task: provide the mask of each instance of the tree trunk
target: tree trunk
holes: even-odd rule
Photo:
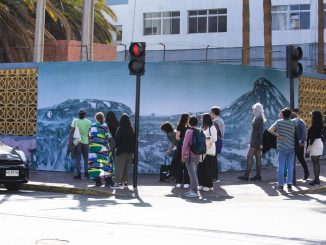
[[[324,73],[324,13],[323,0],[318,0],[318,63],[317,72],[320,73]]]
[[[271,0],[263,0],[264,20],[264,65],[267,67],[272,67],[272,34],[271,27],[272,23],[271,8]]]
[[[249,0],[243,0],[243,10],[242,14],[243,22],[243,31],[242,29],[243,37],[242,58],[242,64],[247,65],[251,64],[250,63],[250,17],[249,4]]]

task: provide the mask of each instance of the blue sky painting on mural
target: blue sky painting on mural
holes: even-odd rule
[[[222,114],[226,122],[227,130],[224,149],[220,158],[223,171],[244,169],[245,165],[245,160],[251,128],[251,106],[259,101],[265,104],[269,124],[277,119],[278,111],[288,104],[289,92],[289,84],[283,72],[270,69],[229,65],[182,63],[146,63],[146,75],[142,77],[141,91],[140,124],[140,173],[157,173],[160,165],[163,161],[167,143],[166,137],[159,129],[161,123],[167,120],[176,123],[179,114],[185,111],[198,114],[209,111],[211,106],[218,105],[223,108]],[[76,116],[79,107],[86,107],[89,112],[89,118],[94,121],[94,116],[97,111],[104,111],[113,110],[119,115],[123,113],[133,114],[135,99],[135,78],[128,75],[127,63],[109,62],[71,62],[69,63],[44,63],[39,65],[37,155],[38,169],[46,170],[67,171],[73,170],[72,162],[66,155],[66,142],[71,120]],[[267,155],[263,162],[265,166],[274,164],[274,154]]]

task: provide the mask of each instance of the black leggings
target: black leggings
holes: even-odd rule
[[[315,180],[319,181],[320,169],[320,164],[319,159],[320,161],[320,156],[311,156],[311,159],[313,164],[313,168],[314,172]]]

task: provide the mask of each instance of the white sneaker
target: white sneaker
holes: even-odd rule
[[[188,184],[184,184],[183,187],[185,189],[189,188],[191,186]]]
[[[198,188],[196,189],[200,190],[198,191],[203,190],[203,186],[198,186]]]
[[[185,193],[185,197],[194,198],[200,197],[199,196],[199,194],[193,191],[188,191],[190,192]]]
[[[211,188],[207,187],[203,187],[203,191],[208,192],[214,190]]]
[[[181,188],[182,185],[179,183],[177,183],[175,187],[177,188]]]

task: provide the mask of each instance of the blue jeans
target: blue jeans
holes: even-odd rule
[[[279,186],[283,186],[284,184],[284,176],[285,168],[287,171],[287,184],[293,184],[293,176],[294,162],[295,150],[293,149],[290,149],[286,150],[278,150],[278,161],[279,163],[277,172],[278,184]]]

